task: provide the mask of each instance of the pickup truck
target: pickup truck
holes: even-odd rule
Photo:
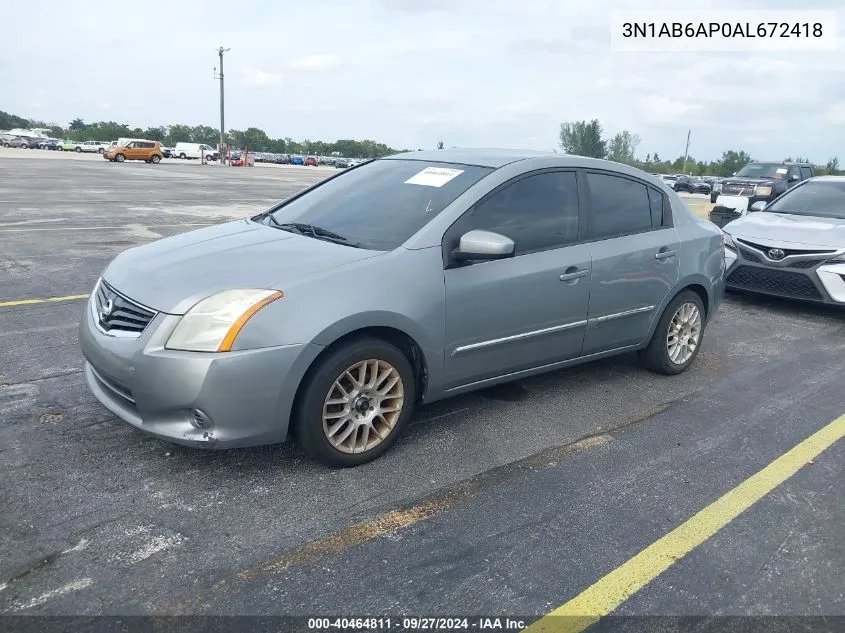
[[[76,144],[74,151],[78,152],[95,153],[103,153],[109,149],[109,143],[94,141],[84,141]]]
[[[711,195],[711,201],[715,196],[715,205],[710,214],[709,220],[722,227],[732,220],[747,214],[753,205],[758,202],[769,203],[795,185],[814,176],[813,166],[808,163],[795,163],[780,161],[756,161],[747,164],[734,175],[724,179],[714,187],[715,191]]]

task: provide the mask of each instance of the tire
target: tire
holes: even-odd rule
[[[710,200],[711,204],[715,204],[718,197],[718,194],[711,193],[710,196]]]
[[[296,402],[293,419],[293,434],[297,443],[307,455],[326,465],[334,467],[351,467],[363,464],[382,456],[398,439],[412,414],[416,397],[415,376],[409,360],[401,350],[383,340],[371,337],[364,337],[349,341],[331,352],[309,371],[304,380]],[[392,410],[379,415],[373,412],[379,409],[378,396],[367,383],[384,372],[390,372],[380,383],[382,391],[397,378],[380,404]],[[363,364],[363,394],[356,393],[359,387],[351,378],[360,378]],[[331,420],[335,426],[335,444],[328,438]],[[364,413],[357,407],[364,407],[367,402],[371,408]],[[351,428],[354,429],[344,439],[339,437]],[[339,402],[326,404],[330,398]],[[361,443],[371,445],[365,450]],[[341,417],[341,411],[348,412]]]
[[[690,290],[683,290],[668,304],[659,321],[651,340],[646,348],[638,352],[640,359],[648,370],[667,375],[674,375],[685,371],[695,359],[700,349],[705,327],[705,313],[702,301],[698,294]],[[689,347],[684,348],[683,341],[688,336],[688,340],[695,337],[695,347],[689,353]],[[677,326],[680,330],[680,342],[677,334],[673,334]],[[673,347],[672,338],[677,341],[678,347]],[[671,356],[679,354],[675,360]]]
[[[184,160],[185,159],[187,158],[186,154],[184,152],[180,154],[179,153],[179,158]]]
[[[98,150],[98,151],[100,154],[104,154],[105,152],[104,148],[100,147]]]
[[[152,162],[154,164],[158,164],[161,160],[161,156],[155,154],[151,157],[150,162]]]
[[[75,150],[77,152],[81,153],[82,151],[80,147],[76,147]]]
[[[117,162],[121,162],[121,163],[125,161],[125,155],[121,153],[117,153],[119,154],[116,154],[115,159]]]

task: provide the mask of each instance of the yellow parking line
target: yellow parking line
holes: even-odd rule
[[[90,294],[82,294],[78,295],[72,295],[59,297],[43,298],[8,301],[0,301],[0,307],[7,307],[36,304],[47,303],[60,302],[84,299],[88,298]]]
[[[715,534],[743,512],[788,479],[810,461],[845,436],[845,414],[797,445],[670,532],[603,577],[594,584],[575,597],[526,628],[526,632],[578,633],[607,615],[683,557]]]
[[[0,233],[7,232],[67,231],[88,230],[109,230],[132,229],[139,225],[119,225],[117,226],[104,226],[82,227],[60,227],[38,228],[4,229],[0,229]],[[155,227],[155,228],[170,227],[210,226],[215,223],[178,223],[176,224],[158,224],[140,225],[144,228]]]

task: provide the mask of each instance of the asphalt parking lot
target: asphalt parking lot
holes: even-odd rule
[[[332,169],[271,167],[240,169],[167,161],[159,165],[109,163],[98,158],[0,151],[0,508],[0,612],[8,614],[401,615],[517,615],[529,622],[580,595],[599,579],[612,578],[600,597],[624,615],[844,615],[845,442],[834,442],[788,477],[782,467],[773,476],[784,480],[744,512],[724,510],[709,526],[724,525],[671,559],[659,576],[639,569],[642,587],[611,576],[622,565],[845,413],[841,384],[845,369],[845,313],[808,305],[730,294],[707,332],[701,353],[690,371],[672,378],[647,373],[632,355],[606,360],[422,407],[402,440],[383,458],[355,470],[331,471],[308,460],[292,445],[209,453],[170,445],[142,435],[101,408],[84,384],[76,331],[86,295],[109,260],[128,247],[255,212],[330,174]]]

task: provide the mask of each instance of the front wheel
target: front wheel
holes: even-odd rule
[[[153,155],[150,160],[154,164],[158,164],[161,160],[161,156],[157,155]]]
[[[293,422],[294,436],[300,447],[311,457],[329,466],[350,467],[366,463],[384,454],[397,439],[411,416],[416,396],[414,372],[406,355],[394,346],[380,339],[367,337],[358,339],[339,347],[319,362],[306,378],[298,398]]]
[[[640,359],[647,368],[655,372],[668,375],[678,374],[687,369],[699,352],[704,330],[704,308],[701,298],[692,290],[684,290],[671,301],[662,314],[648,347],[639,352]]]
[[[125,160],[125,155],[121,153],[119,153],[115,156],[115,160],[118,162],[124,162]]]
[[[186,154],[184,153],[180,153],[179,156],[179,158],[183,160],[187,158]]]
[[[76,147],[75,150],[76,152],[80,152],[81,154],[82,149],[80,147]]]

